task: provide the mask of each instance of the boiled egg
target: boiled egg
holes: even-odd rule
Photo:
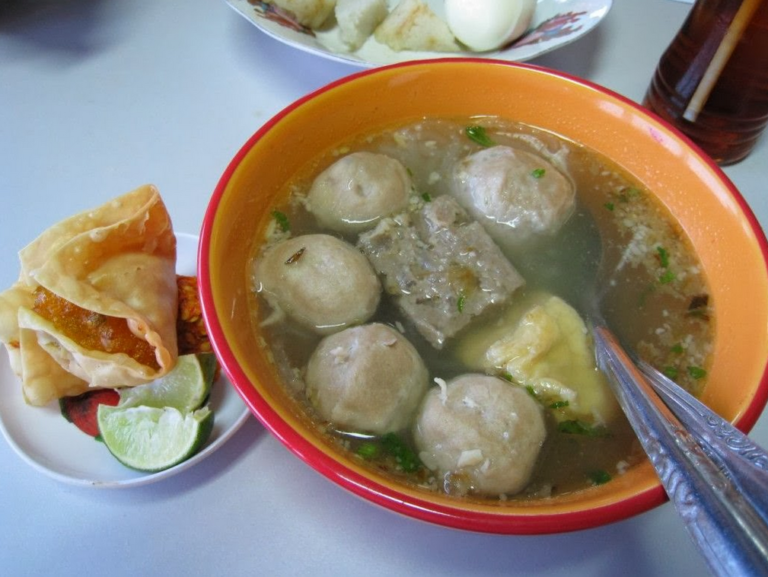
[[[448,25],[455,37],[473,51],[481,52],[497,49],[522,35],[530,25],[536,6],[536,0],[445,0],[445,12]]]

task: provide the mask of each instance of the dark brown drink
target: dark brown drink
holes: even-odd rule
[[[748,155],[768,122],[768,0],[697,0],[680,31],[662,57],[644,100],[644,105],[685,133],[716,161],[722,165],[736,163]]]

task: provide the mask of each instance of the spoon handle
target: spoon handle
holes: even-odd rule
[[[731,480],[686,429],[656,393],[607,328],[599,326],[594,328],[597,363],[606,374],[620,404],[657,472],[664,487],[694,542],[712,571],[717,575],[768,574],[768,527],[761,516]]]
[[[762,518],[768,524],[768,454],[729,422],[718,415],[682,388],[644,361],[637,361],[638,366],[656,392],[690,433],[696,436],[703,449],[707,454],[739,488]]]

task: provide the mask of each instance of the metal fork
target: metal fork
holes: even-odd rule
[[[693,540],[712,571],[717,575],[768,575],[768,454],[737,429],[648,364],[640,361],[635,364],[609,329],[601,323],[593,327],[598,366],[604,371],[620,404],[657,472],[664,487]]]

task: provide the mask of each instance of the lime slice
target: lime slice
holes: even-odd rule
[[[122,408],[144,406],[157,408],[172,407],[182,412],[190,412],[201,407],[208,397],[216,367],[216,360],[214,354],[205,354],[197,355],[191,354],[179,356],[176,365],[169,373],[147,384],[124,388],[120,389],[120,401],[119,406]]]
[[[120,462],[129,467],[140,471],[155,472],[164,470],[183,462],[197,452],[209,437],[213,427],[214,416],[207,406],[192,413],[184,413],[172,407],[161,408],[142,406],[124,408],[100,405],[98,411],[98,424],[104,442],[109,450]]]

